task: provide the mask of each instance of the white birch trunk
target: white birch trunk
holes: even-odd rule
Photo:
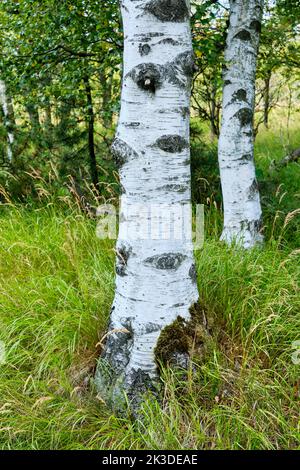
[[[4,81],[0,79],[0,104],[2,108],[4,119],[4,123],[7,133],[7,160],[12,164],[13,156],[13,152],[14,134],[12,130],[13,123],[11,122],[11,118],[12,110],[10,109],[12,106],[7,95],[6,85]]]
[[[189,319],[189,309],[198,299],[191,232],[191,218],[189,213],[188,229],[182,239],[167,240],[161,234],[156,240],[139,238],[130,241],[124,234],[128,231],[133,234],[138,233],[140,221],[155,222],[153,214],[143,213],[144,205],[154,204],[165,209],[186,204],[190,202],[189,118],[190,80],[193,70],[193,57],[189,19],[190,6],[186,0],[122,0],[121,5],[124,30],[124,55],[121,109],[116,137],[111,150],[120,166],[119,173],[123,191],[121,199],[121,216],[117,248],[118,256],[116,268],[116,291],[111,313],[110,327],[104,357],[112,376],[108,379],[112,385],[112,401],[116,404],[120,392],[125,390],[133,402],[136,395],[151,385],[157,376],[154,349],[161,331],[166,325],[170,325],[178,316]],[[99,392],[103,394],[108,383],[101,358],[95,379]],[[137,203],[142,205],[138,214],[132,214],[130,208]],[[166,222],[166,232],[171,226]]]
[[[263,6],[263,0],[230,0],[230,21],[225,52],[225,59],[223,97],[223,110],[222,121],[218,152],[223,198],[224,214],[224,225],[221,239],[230,244],[235,241],[241,243],[244,248],[250,248],[264,239],[260,233],[261,225],[261,208],[253,155],[254,151],[253,126],[253,120],[255,97],[255,83],[256,65]]]

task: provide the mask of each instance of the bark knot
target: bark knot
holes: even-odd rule
[[[132,69],[130,73],[128,74],[137,85],[140,89],[154,93],[156,89],[160,87],[162,83],[162,67],[158,65],[151,63],[142,63]]]

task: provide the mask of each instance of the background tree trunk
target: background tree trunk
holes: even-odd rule
[[[211,92],[210,106],[210,130],[211,140],[213,143],[215,139],[218,138],[219,134],[219,111],[216,100],[217,86],[214,82]]]
[[[110,388],[112,402],[116,408],[124,390],[133,404],[137,396],[154,382],[157,376],[154,350],[163,327],[171,324],[179,316],[185,319],[190,319],[189,309],[198,299],[191,233],[191,214],[188,215],[187,232],[180,240],[164,238],[172,223],[167,224],[164,233],[160,233],[156,239],[127,237],[125,233],[138,234],[139,222],[151,223],[155,222],[154,214],[143,210],[153,203],[164,209],[164,215],[176,205],[182,208],[190,199],[189,105],[191,76],[193,72],[193,57],[189,19],[189,4],[184,0],[136,0],[123,0],[122,11],[124,31],[124,59],[121,109],[116,137],[112,147],[113,154],[120,167],[120,181],[123,188],[119,234],[117,243],[116,290],[111,313],[109,332],[104,353],[97,368],[96,381],[101,396]],[[141,204],[137,214],[132,209],[135,204]]]
[[[6,85],[4,81],[0,79],[0,104],[2,109],[4,120],[4,125],[6,130],[7,136],[7,159],[9,163],[13,163],[13,147],[15,138],[14,136],[15,120],[14,115],[13,104],[10,96],[8,95]]]
[[[265,128],[268,128],[269,126],[269,121],[270,101],[270,86],[271,72],[264,80],[265,89],[264,90],[264,124]]]
[[[227,242],[240,241],[245,248],[249,248],[262,241],[261,228],[261,208],[253,155],[254,151],[253,138],[253,117],[254,109],[256,64],[263,6],[263,0],[230,0],[230,19],[225,52],[225,58],[223,98],[223,112],[218,154],[223,197],[224,215],[224,226],[221,238]]]
[[[102,108],[103,124],[106,129],[110,129],[112,126],[112,122],[113,114],[111,109],[112,103],[112,96],[113,74],[113,70],[108,69],[108,73],[100,69],[99,77],[100,75],[100,80],[102,91]]]
[[[38,133],[40,137],[41,131],[41,127],[40,123],[39,110],[37,105],[33,103],[29,102],[27,102],[25,106],[26,106],[26,110],[29,116],[30,124],[31,128],[31,132],[35,134]]]

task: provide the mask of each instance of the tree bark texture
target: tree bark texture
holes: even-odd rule
[[[263,0],[230,0],[230,22],[228,30],[225,53],[225,64],[223,76],[224,81],[223,92],[223,111],[218,153],[223,197],[224,217],[224,225],[221,239],[228,243],[237,242],[241,243],[244,248],[250,248],[262,241],[261,228],[261,207],[253,155],[254,151],[253,121],[255,94],[255,80],[257,56],[263,6]]]
[[[7,88],[5,82],[2,80],[0,80],[0,104],[2,109],[7,136],[7,159],[10,164],[13,162],[13,147],[15,138],[14,137],[14,127],[15,123],[13,106],[12,101],[7,92]]]
[[[188,222],[189,231],[182,239],[166,239],[161,235],[155,239],[127,239],[123,233],[137,233],[141,218],[151,223],[151,214],[143,214],[142,205],[182,206],[190,201],[189,111],[191,78],[193,71],[193,55],[189,20],[190,6],[186,0],[122,0],[121,5],[124,30],[124,58],[121,109],[116,136],[111,150],[119,167],[120,181],[123,189],[119,233],[117,243],[116,288],[105,350],[97,368],[96,381],[100,395],[109,389],[113,404],[118,407],[118,400],[125,390],[131,402],[143,391],[152,387],[158,376],[154,350],[162,329],[173,322],[179,316],[187,320],[191,317],[188,309],[197,301],[198,297],[191,231],[191,215]],[[128,209],[137,204],[141,204],[140,214],[134,214]]]

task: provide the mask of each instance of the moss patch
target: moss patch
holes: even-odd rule
[[[182,357],[186,357],[186,363],[191,358],[196,362],[200,362],[204,361],[207,354],[211,349],[213,344],[213,331],[215,334],[215,326],[214,315],[202,304],[199,302],[193,305],[190,309],[191,320],[187,321],[179,316],[172,324],[165,327],[162,331],[157,343],[155,350],[155,356],[156,360],[159,364],[171,366],[180,365],[184,362]]]

